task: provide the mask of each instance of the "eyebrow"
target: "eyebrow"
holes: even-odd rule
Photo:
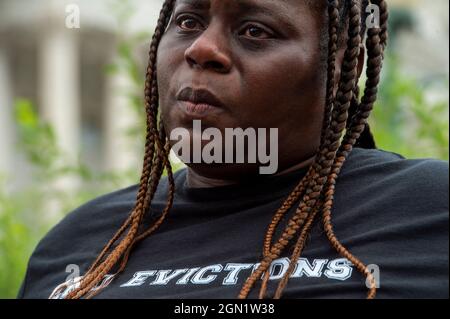
[[[274,6],[272,9],[272,7],[257,5],[254,0],[238,0],[239,11],[244,12],[250,12],[267,16],[274,17],[277,21],[281,22],[284,26],[294,32],[299,32],[292,21],[292,18],[288,14],[289,11],[287,9],[282,3],[282,2],[278,0],[274,0],[264,1],[265,4],[269,4]]]
[[[188,5],[194,8],[194,9],[203,10],[209,10],[210,8],[210,0],[177,0],[176,5],[181,4]]]
[[[281,22],[284,26],[294,32],[298,32],[298,28],[296,28],[294,22],[293,24],[292,19],[288,14],[288,10],[282,3],[282,1],[276,0],[258,1],[258,3],[254,0],[221,0],[224,1],[233,1],[237,4],[239,12],[250,12],[253,14],[259,14],[271,17],[275,17],[277,21]],[[178,4],[188,5],[195,9],[200,10],[209,10],[211,6],[211,0],[178,0],[177,3]],[[264,2],[261,6],[259,2]]]

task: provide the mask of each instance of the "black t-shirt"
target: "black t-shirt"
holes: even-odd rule
[[[274,213],[305,174],[306,170],[302,169],[287,175],[259,177],[239,185],[204,189],[189,188],[186,184],[186,169],[175,173],[176,193],[173,208],[160,228],[136,247],[133,251],[124,272],[109,284],[96,298],[236,298],[243,284],[261,259],[264,236]],[[371,264],[379,281],[378,298],[448,298],[448,163],[434,160],[407,160],[396,154],[378,150],[367,150],[356,148],[349,157],[338,179],[332,213],[335,233],[344,246],[366,264]],[[41,240],[30,259],[26,276],[18,298],[48,298],[52,291],[79,267],[81,276],[129,214],[134,204],[138,186],[133,186],[93,200],[77,209],[66,217]],[[337,254],[326,238],[320,221],[314,225],[303,254],[284,291],[283,298],[365,298],[367,291],[364,278],[350,262]],[[289,262],[289,255],[283,255],[272,264],[268,295],[272,295]],[[167,181],[163,178],[152,205],[153,216],[157,216],[166,204]],[[253,289],[249,297],[256,298],[259,289]]]

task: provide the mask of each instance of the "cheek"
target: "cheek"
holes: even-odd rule
[[[164,119],[170,119],[166,114],[173,103],[170,99],[170,92],[172,79],[176,74],[177,67],[184,58],[184,50],[177,47],[170,43],[169,39],[163,37],[159,46],[157,54],[157,60],[156,64],[157,70],[157,78],[159,98],[159,103],[161,114]]]
[[[170,78],[170,74],[173,74],[174,70],[174,66],[179,58],[177,58],[178,54],[174,54],[167,48],[168,46],[167,41],[163,38],[159,46],[157,53],[157,64],[156,62],[157,70],[158,88],[160,97],[163,99],[167,94],[168,89],[169,91]]]
[[[271,125],[277,125],[281,127],[295,121],[297,123],[311,121],[313,118],[320,117],[323,110],[323,98],[324,84],[320,74],[320,70],[317,66],[320,61],[315,55],[302,52],[296,47],[282,52],[278,52],[277,56],[268,56],[248,65],[248,70],[252,70],[245,78],[244,86],[249,86],[244,91],[249,94],[248,100],[254,101],[255,108],[260,112],[265,114],[264,121],[271,121]]]

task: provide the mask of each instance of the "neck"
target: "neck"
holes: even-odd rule
[[[187,183],[188,187],[195,188],[209,188],[225,186],[239,184],[239,180],[232,180],[216,179],[203,176],[199,174],[192,169],[188,167],[187,170]],[[312,165],[315,159],[315,155],[301,162],[289,167],[284,169],[273,176],[281,176]]]

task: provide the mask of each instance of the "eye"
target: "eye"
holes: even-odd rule
[[[255,25],[248,25],[241,31],[240,35],[242,35],[248,38],[255,39],[269,39],[274,37],[274,33],[270,31],[265,28]]]
[[[202,29],[203,27],[201,23],[196,19],[192,17],[188,17],[184,16],[177,19],[177,24],[179,28],[185,31],[197,31]]]

